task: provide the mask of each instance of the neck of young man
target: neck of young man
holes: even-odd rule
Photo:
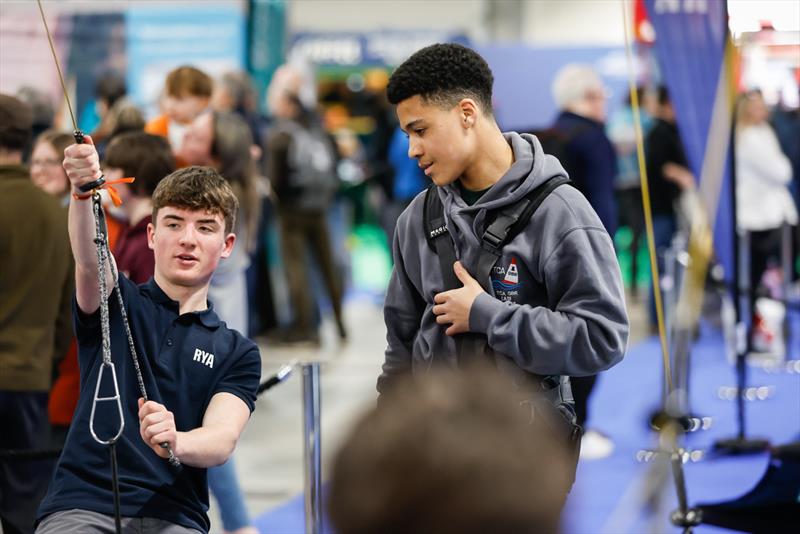
[[[179,314],[203,311],[208,308],[207,300],[208,288],[210,279],[202,284],[194,286],[184,286],[173,283],[168,280],[156,269],[154,276],[154,280],[164,293],[171,299],[179,303]]]
[[[512,148],[496,124],[486,126],[486,130],[480,133],[477,145],[479,147],[475,154],[472,164],[467,168],[459,179],[464,188],[471,191],[482,191],[488,189],[502,178],[514,162],[514,156]]]

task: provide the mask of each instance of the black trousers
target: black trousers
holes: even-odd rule
[[[0,455],[0,519],[4,534],[33,533],[36,511],[45,493],[55,465],[55,459],[33,460],[4,458]],[[0,391],[0,451],[48,449],[49,444],[48,392],[30,392]]]
[[[570,377],[572,392],[575,403],[575,410],[578,424],[585,429],[585,423],[588,418],[588,404],[589,398],[595,386],[597,375],[582,377]]]

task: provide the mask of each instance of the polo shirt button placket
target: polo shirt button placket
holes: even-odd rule
[[[169,347],[171,347],[173,346],[173,342],[172,338],[168,338],[166,341],[166,345]]]

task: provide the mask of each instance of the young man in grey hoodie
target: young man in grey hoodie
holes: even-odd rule
[[[437,194],[442,203],[446,225],[458,258],[452,267],[462,287],[446,290],[438,255],[428,246],[423,224],[426,193],[419,194],[399,218],[393,244],[394,267],[384,307],[388,346],[377,390],[382,394],[405,372],[424,373],[434,365],[458,368],[476,356],[459,354],[455,338],[465,333],[484,340],[482,355],[489,355],[499,372],[512,375],[521,389],[535,390],[543,377],[556,377],[562,391],[560,411],[574,425],[568,381],[559,377],[594,375],[621,361],[627,344],[628,322],[620,272],[610,237],[586,199],[574,188],[563,184],[547,196],[520,233],[505,245],[487,280],[475,280],[482,247],[481,238],[493,211],[514,203],[550,178],[566,173],[555,157],[544,154],[538,140],[532,135],[501,132],[493,116],[491,103],[493,76],[484,59],[468,48],[454,44],[437,44],[419,50],[396,69],[387,86],[388,100],[395,105],[400,125],[409,137],[409,153],[437,187],[428,194]]]

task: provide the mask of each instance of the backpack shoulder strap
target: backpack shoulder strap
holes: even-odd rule
[[[447,228],[443,205],[435,185],[431,185],[426,191],[423,218],[425,236],[429,247],[438,257],[445,290],[454,289],[460,287],[460,283],[453,269],[453,265],[456,260],[455,246]]]
[[[444,209],[440,199],[435,185],[430,185],[425,192],[423,218],[423,229],[427,244],[433,252],[437,252],[434,242],[436,237],[448,232],[444,215]]]
[[[482,247],[488,252],[499,254],[500,249],[526,227],[533,214],[549,194],[558,187],[572,182],[565,176],[556,176],[548,180],[534,189],[520,200],[499,210],[495,218],[485,231],[482,240]]]

